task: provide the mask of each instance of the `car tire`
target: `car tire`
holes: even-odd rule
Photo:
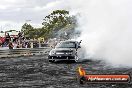
[[[81,85],[86,83],[86,78],[85,77],[81,77],[79,80],[79,82]]]
[[[55,61],[53,60],[49,60],[49,62],[53,63]]]
[[[75,62],[78,62],[79,59],[78,56],[75,56]]]

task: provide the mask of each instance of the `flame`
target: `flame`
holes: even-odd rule
[[[85,76],[86,75],[86,71],[80,66],[79,65],[78,70],[80,76]]]

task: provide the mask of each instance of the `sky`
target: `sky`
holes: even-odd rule
[[[53,10],[57,9],[57,4],[62,0],[0,0],[0,31],[4,31],[12,29],[19,30],[21,30],[21,26],[26,22],[31,24],[35,27],[40,27],[43,25],[41,25],[43,21],[43,19],[46,15],[50,14]]]

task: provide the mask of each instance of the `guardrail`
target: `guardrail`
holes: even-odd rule
[[[21,48],[15,49],[9,50],[11,49],[0,50],[0,58],[7,57],[13,57],[24,56],[37,55],[43,55],[48,54],[51,49],[50,47],[45,47],[41,48],[23,48],[19,49]]]

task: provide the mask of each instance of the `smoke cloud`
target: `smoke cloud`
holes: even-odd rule
[[[82,46],[85,47],[86,55],[84,55],[88,57],[91,56],[93,57],[91,58],[102,59],[114,65],[121,66],[119,65],[126,66],[132,66],[132,9],[132,5],[131,7],[132,1],[130,0],[69,0],[65,1],[63,0],[60,2],[64,4],[60,6],[64,8],[65,9],[71,10],[72,14],[78,14],[78,26],[77,30],[79,30],[81,31],[81,35],[78,39],[82,39]]]

